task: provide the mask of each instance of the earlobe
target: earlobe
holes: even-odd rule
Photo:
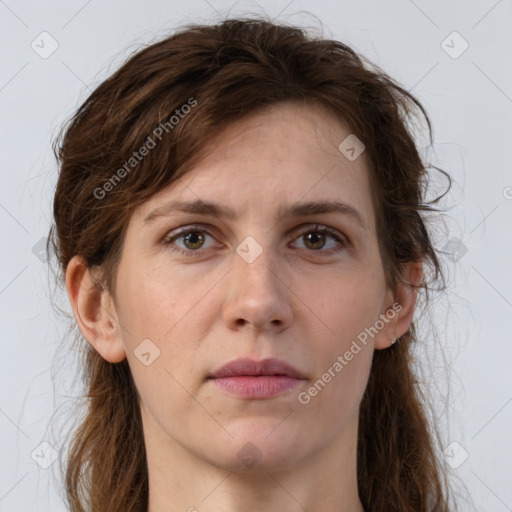
[[[69,300],[78,326],[83,336],[105,360],[116,364],[126,358],[126,354],[120,336],[115,308],[108,291],[99,287],[95,282],[93,273],[80,256],[74,256],[70,261],[66,269],[66,288]]]
[[[393,304],[386,309],[384,315],[387,320],[385,327],[376,334],[374,345],[376,349],[385,349],[392,345],[397,339],[408,331],[414,314],[419,286],[423,277],[422,265],[421,261],[416,261],[408,264],[406,269],[404,282],[398,282],[395,292]]]

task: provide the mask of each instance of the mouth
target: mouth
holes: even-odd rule
[[[295,368],[282,360],[271,358],[260,361],[247,358],[243,358],[231,362],[223,366],[207,377],[213,384],[229,394],[244,398],[259,399],[269,398],[291,390],[306,380],[303,374]]]

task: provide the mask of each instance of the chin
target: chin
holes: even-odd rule
[[[307,446],[297,438],[296,432],[292,432],[284,426],[285,420],[278,426],[282,419],[262,419],[262,422],[252,422],[244,428],[241,424],[236,428],[226,428],[233,436],[228,442],[222,441],[215,453],[211,454],[211,445],[209,445],[209,458],[211,463],[227,471],[238,473],[254,473],[270,471],[284,471],[290,469],[302,458],[306,456]]]

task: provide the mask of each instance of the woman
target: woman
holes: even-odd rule
[[[445,469],[436,456],[436,439],[432,437],[411,364],[415,334],[413,318],[419,291],[427,292],[443,275],[421,213],[435,208],[423,202],[426,171],[406,121],[419,110],[431,124],[421,104],[387,75],[340,42],[309,37],[302,30],[257,19],[234,19],[210,26],[190,26],[138,52],[91,94],[72,119],[56,149],[61,169],[54,200],[55,225],[50,233],[81,339],[89,408],[70,445],[65,478],[70,511],[286,511],[335,512],[447,511],[451,509]]]

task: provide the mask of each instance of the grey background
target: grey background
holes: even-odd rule
[[[455,442],[444,455],[457,478],[467,486],[474,503],[460,506],[465,510],[500,512],[512,510],[511,459],[512,392],[510,319],[512,314],[512,171],[512,69],[512,1],[411,1],[293,1],[227,2],[218,0],[158,1],[28,1],[0,0],[0,174],[0,222],[2,241],[0,280],[0,319],[2,330],[0,368],[0,511],[64,511],[56,462],[50,465],[52,450],[59,451],[65,442],[54,433],[62,425],[61,414],[80,391],[71,384],[77,370],[61,345],[67,324],[51,308],[50,297],[66,308],[66,297],[54,290],[39,246],[50,225],[52,196],[58,173],[50,146],[59,128],[89,93],[142,43],[157,40],[183,22],[208,22],[229,16],[265,12],[279,20],[309,26],[352,46],[413,92],[424,105],[433,122],[434,148],[424,152],[431,162],[448,171],[454,180],[452,191],[441,204],[447,209],[445,220],[432,226],[437,248],[443,251],[449,290],[434,301],[431,323],[422,326],[421,370],[434,399],[436,423],[444,432],[444,448]],[[43,59],[30,45],[41,44],[41,33],[46,30],[59,45],[53,54]],[[51,48],[47,38],[43,48]],[[424,315],[416,320],[423,325]]]

